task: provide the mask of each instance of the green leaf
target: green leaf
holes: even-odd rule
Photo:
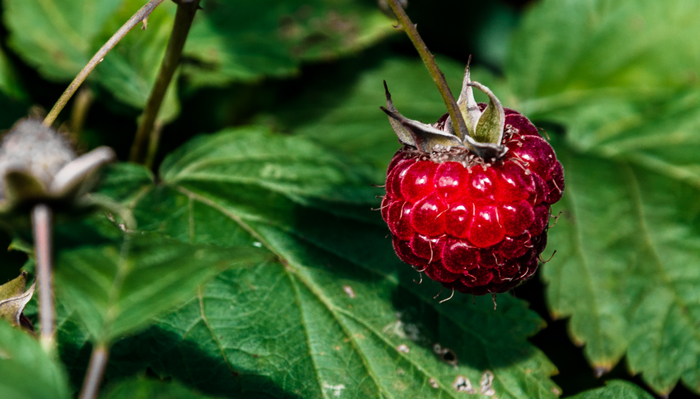
[[[141,192],[149,189],[154,182],[153,174],[147,169],[139,165],[128,163],[113,163],[105,166],[100,183],[95,192],[105,195],[119,202],[128,203],[136,198],[133,196],[138,196]]]
[[[700,281],[696,265],[700,262],[699,187],[654,172],[630,162],[615,162],[596,157],[577,154],[559,145],[556,150],[566,172],[566,189],[564,198],[553,210],[564,212],[556,227],[550,230],[549,248],[558,250],[555,260],[544,268],[544,275],[549,284],[547,298],[555,317],[571,316],[571,333],[576,343],[585,344],[584,352],[595,367],[607,372],[627,352],[628,365],[661,395],[670,392],[679,379],[694,390],[700,385],[700,375],[697,371],[696,360],[700,355],[700,339],[696,327],[700,322],[700,300],[696,288]]]
[[[584,353],[599,373],[609,370],[626,354],[632,372],[642,372],[642,379],[661,395],[670,392],[679,380],[698,393],[700,382],[695,363],[700,353],[700,337],[696,335],[698,299],[694,292],[699,280],[693,266],[698,262],[700,239],[697,198],[700,187],[700,142],[697,133],[700,122],[697,70],[700,66],[700,45],[692,38],[700,33],[700,22],[688,16],[700,10],[697,1],[677,0],[660,3],[651,0],[633,1],[544,1],[531,9],[515,37],[506,74],[522,110],[532,118],[557,122],[566,128],[565,142],[556,146],[566,174],[565,196],[554,211],[564,211],[558,225],[550,231],[550,248],[558,250],[557,257],[544,268],[549,306],[555,317],[571,316],[571,336],[576,344],[585,345]]]
[[[11,99],[20,100],[24,100],[27,98],[27,94],[11,62],[5,53],[5,51],[0,49],[0,91]]]
[[[90,342],[90,337],[81,318],[75,310],[69,307],[69,302],[60,297],[55,301],[56,333],[56,346],[59,358],[68,375],[72,392],[77,392],[81,389],[86,373],[92,350],[92,346]],[[25,309],[24,313],[26,317],[35,322],[35,329],[41,329],[38,325],[38,311],[37,296],[34,296]]]
[[[107,343],[122,335],[135,331],[147,325],[153,317],[169,309],[188,298],[199,284],[222,270],[235,265],[240,266],[260,261],[261,256],[251,249],[220,249],[185,244],[153,234],[132,233],[126,235],[122,243],[94,246],[85,246],[63,251],[58,258],[55,278],[57,287],[79,314],[93,340]]]
[[[693,0],[672,0],[661,2],[650,0],[629,1],[623,0],[604,1],[598,0],[568,1],[546,0],[540,2],[527,13],[520,28],[514,35],[506,72],[513,89],[520,99],[526,100],[533,110],[569,106],[589,96],[600,98],[619,95],[629,98],[642,94],[652,94],[697,84],[700,65],[700,43],[694,38],[700,35],[700,21],[690,16],[700,12],[700,4]]]
[[[120,382],[111,387],[108,392],[100,396],[101,399],[200,399],[213,398],[191,390],[177,383],[169,383],[141,378],[137,378]]]
[[[311,198],[342,203],[363,205],[377,203],[375,197],[377,190],[369,185],[369,169],[358,163],[351,163],[309,140],[276,135],[263,128],[249,127],[224,131],[212,136],[200,136],[180,148],[161,165],[161,174],[168,182],[177,183],[190,181],[249,185],[258,186],[274,192],[281,193],[302,204],[306,204]]]
[[[166,1],[160,5],[149,16],[146,30],[135,28],[106,56],[104,60],[95,70],[94,77],[103,85],[117,98],[125,103],[140,109],[144,108],[156,80],[172,29],[177,5],[171,1]],[[96,41],[98,48],[105,42],[144,4],[144,0],[122,0],[121,5],[105,24]],[[171,122],[180,113],[180,105],[178,101],[176,84],[178,75],[176,74],[167,92],[158,116],[159,122]]]
[[[686,92],[676,98],[664,98],[663,100],[634,103],[619,103],[605,102],[596,107],[583,108],[574,115],[573,125],[569,131],[577,138],[569,140],[577,149],[615,159],[624,159],[661,174],[667,175],[670,179],[683,181],[696,186],[700,184],[700,135],[696,134],[700,126],[700,90]]]
[[[569,398],[571,399],[651,399],[654,397],[636,385],[625,381],[615,380],[608,381],[606,387],[587,391]]]
[[[74,392],[79,391],[82,386],[92,351],[91,338],[87,330],[80,314],[74,309],[70,308],[70,303],[60,296],[55,303],[56,309],[56,335],[57,349],[60,359],[68,374],[69,379]],[[36,306],[34,310],[38,313]],[[31,314],[26,316],[31,318]]]
[[[652,0],[634,1],[612,1],[586,0],[577,2],[545,1],[532,8],[524,19],[522,27],[516,32],[506,72],[509,82],[520,103],[516,108],[533,119],[557,122],[567,127],[567,143],[580,150],[607,156],[642,150],[669,153],[667,147],[684,146],[697,141],[692,129],[697,124],[698,82],[697,72],[700,68],[700,45],[693,38],[700,34],[700,22],[687,16],[700,11],[700,4],[691,0],[673,0],[661,3]]]
[[[87,62],[96,48],[94,41],[99,35],[104,25],[121,3],[121,0],[103,0],[98,3],[90,0],[62,1],[50,0],[46,1],[36,0],[3,0],[3,17],[5,25],[10,32],[9,46],[48,79],[62,81],[71,80]]]
[[[145,3],[140,0],[102,0],[98,2],[87,0],[66,1],[48,0],[3,0],[5,25],[10,32],[9,45],[27,62],[38,69],[43,76],[51,80],[66,82],[72,80],[101,46]],[[156,77],[172,27],[176,5],[171,2],[164,2],[149,17],[147,30],[133,29],[105,58],[88,78],[104,86],[118,99],[137,108],[144,107]],[[163,121],[170,121],[179,111],[176,92],[170,88],[159,117]]]
[[[434,297],[440,286],[427,280],[415,285],[416,272],[396,258],[376,211],[354,209],[348,199],[336,194],[361,190],[363,169],[353,165],[352,160],[312,143],[303,137],[270,135],[264,129],[251,127],[197,138],[165,160],[160,172],[162,184],[143,195],[132,205],[141,228],[157,230],[187,242],[225,246],[258,246],[275,255],[276,260],[252,268],[224,271],[177,310],[160,318],[156,326],[123,344],[132,349],[123,360],[133,365],[133,356],[141,356],[146,365],[161,375],[171,375],[208,393],[249,396],[323,398],[338,395],[368,398],[410,398],[459,397],[461,390],[491,393],[500,398],[554,398],[558,389],[548,378],[555,370],[545,356],[525,340],[544,326],[541,319],[522,302],[507,295],[500,296],[498,310],[494,311],[491,298],[479,297],[472,306],[472,298],[459,295],[442,305]],[[456,366],[443,361],[440,348],[449,348],[457,359]]]
[[[375,4],[346,0],[279,1],[271,0],[257,1],[253,3],[240,1],[207,0],[202,3],[203,9],[202,14],[194,23],[185,48],[185,55],[197,60],[185,69],[190,81],[193,85],[219,85],[235,81],[251,81],[267,76],[286,76],[295,73],[302,61],[326,60],[359,50],[372,44],[392,33],[392,22],[381,13]]]
[[[14,328],[4,321],[0,319],[0,396],[4,399],[66,399],[70,397],[65,375],[61,367],[52,360],[43,350],[36,339],[24,331]]]

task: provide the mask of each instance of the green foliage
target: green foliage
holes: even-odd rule
[[[109,343],[118,337],[147,325],[150,319],[189,297],[198,285],[217,272],[236,265],[243,266],[256,261],[259,256],[253,250],[233,248],[229,250],[189,245],[169,240],[158,235],[134,233],[125,235],[122,242],[98,246],[83,246],[73,250],[62,252],[57,262],[56,283],[68,301],[75,307],[93,340]]]
[[[36,340],[29,333],[14,328],[4,320],[0,320],[0,396],[4,399],[66,399],[71,397],[62,367],[47,355]]]
[[[163,183],[130,203],[142,229],[153,229],[195,244],[258,246],[275,255],[277,260],[259,264],[256,268],[225,271],[178,310],[160,318],[155,328],[142,336],[168,337],[160,345],[168,349],[143,360],[159,373],[172,375],[203,390],[221,394],[240,391],[264,393],[278,398],[284,392],[307,398],[322,398],[338,392],[365,397],[434,397],[457,394],[454,383],[462,375],[478,390],[485,372],[495,377],[491,386],[500,397],[552,397],[557,389],[548,378],[556,369],[524,339],[542,327],[541,320],[519,301],[503,295],[494,313],[490,298],[480,298],[474,306],[464,297],[440,305],[432,298],[438,287],[426,282],[419,286],[412,281],[417,275],[395,258],[376,213],[368,212],[371,196],[361,194],[370,182],[350,160],[298,136],[284,137],[252,127],[196,138],[165,160],[160,172]],[[458,359],[456,367],[444,362],[434,345],[451,349]],[[363,210],[353,209],[364,203]]]
[[[174,20],[176,5],[171,1],[165,1],[149,16],[145,30],[137,27],[125,37],[95,70],[91,77],[109,90],[116,98],[125,103],[140,109],[144,108],[160,67],[160,61],[164,55]],[[94,41],[96,49],[111,37],[131,15],[145,3],[143,0],[121,0],[119,7],[103,25],[102,29]],[[171,84],[159,114],[159,119],[164,122],[171,122],[180,111],[176,84]]]
[[[564,212],[557,228],[552,230],[550,242],[561,257],[556,264],[545,269],[545,276],[550,283],[548,298],[554,313],[559,316],[572,314],[572,333],[576,341],[586,344],[585,351],[594,366],[608,371],[626,351],[631,370],[643,371],[642,378],[659,391],[665,393],[673,389],[680,376],[690,387],[700,384],[696,370],[699,341],[693,330],[700,321],[696,310],[700,304],[696,291],[699,276],[695,264],[700,261],[698,188],[633,164],[574,154],[560,147],[556,149],[567,173],[567,195],[556,209]]]
[[[699,157],[697,69],[700,65],[700,48],[691,37],[700,31],[700,24],[687,16],[698,6],[695,2],[680,0],[667,3],[622,1],[604,2],[590,0],[581,2],[543,2],[527,16],[517,37],[506,75],[524,110],[530,109],[535,118],[559,122],[567,128],[565,142],[558,142],[556,149],[565,169],[567,186],[564,198],[554,210],[563,212],[559,225],[551,230],[549,247],[558,250],[559,259],[546,266],[543,273],[549,284],[547,296],[554,317],[572,316],[571,331],[574,342],[585,345],[584,350],[592,365],[604,372],[617,363],[626,352],[631,370],[642,373],[642,378],[659,393],[669,393],[680,379],[695,391],[700,384],[696,364],[700,342],[694,331],[699,322],[696,265],[700,259],[697,198]]]
[[[514,39],[506,69],[506,74],[515,93],[524,101],[535,103],[528,112],[539,112],[541,107],[548,111],[552,108],[577,106],[586,107],[590,105],[589,101],[612,96],[617,100],[633,98],[641,94],[653,95],[660,91],[671,90],[697,84],[697,71],[700,60],[700,44],[693,38],[700,33],[700,21],[689,16],[700,11],[700,5],[692,0],[676,0],[662,3],[651,0],[630,1],[620,0],[605,1],[601,0],[567,1],[543,0],[527,13],[520,28],[514,35]]]
[[[301,61],[328,60],[368,46],[392,32],[390,21],[370,2],[346,0],[294,0],[286,1],[266,0],[254,1],[207,0],[202,3],[203,15],[194,24],[184,52],[195,61],[185,69],[189,80],[195,85],[219,85],[241,80],[255,80],[267,76],[284,76],[297,72]]]
[[[11,99],[16,99],[25,100],[27,95],[18,77],[15,69],[4,50],[0,50],[0,91],[5,95]]]
[[[4,0],[3,18],[5,25],[12,34],[9,40],[10,46],[28,62],[37,68],[41,74],[52,80],[71,80],[86,63],[96,49],[95,42],[104,26],[119,6],[121,0],[105,0],[98,2],[87,0],[72,1]]]
[[[206,396],[175,383],[168,383],[140,378],[121,382],[112,387],[109,391],[102,396],[103,399],[193,399],[200,398],[205,399],[214,397]]]
[[[319,0],[312,2],[269,1],[265,2],[227,1],[203,1],[204,10],[195,21],[184,55],[189,61],[184,71],[193,85],[216,85],[241,80],[259,79],[266,76],[288,75],[294,73],[302,61],[327,60],[359,50],[372,44],[392,31],[387,19],[375,7],[347,0],[343,1]],[[95,52],[145,2],[140,0],[61,1],[55,0],[3,0],[5,25],[10,32],[10,44],[16,52],[48,79],[69,82],[83,67]],[[89,78],[107,88],[117,99],[137,108],[143,108],[156,78],[172,27],[176,5],[167,0],[148,17],[147,29],[134,29],[106,58]],[[169,91],[158,119],[169,123],[179,112],[177,91],[174,85]],[[0,89],[13,95],[19,92],[16,87],[0,78]],[[0,77],[7,63],[0,55]]]
[[[404,115],[410,118],[432,123],[446,112],[444,104],[431,79],[420,60],[392,57],[358,73],[356,64],[351,64],[323,79],[316,82],[292,102],[277,110],[271,117],[278,123],[300,135],[306,136],[371,163],[377,170],[377,179],[385,180],[385,167],[399,146],[395,135],[386,133],[387,124],[386,115],[377,114],[378,107],[386,102],[381,81],[386,81],[396,107]],[[464,66],[452,60],[438,57],[438,62],[454,93],[459,93],[464,72]],[[481,82],[494,89],[500,88],[492,75],[482,68],[472,69],[472,80]],[[478,101],[487,101],[486,95],[475,90]],[[505,98],[504,90],[498,90],[499,96]]]
[[[5,0],[3,4],[5,8],[4,17],[6,24],[11,33],[10,44],[14,50],[48,79],[59,81],[70,81],[85,65],[99,47],[137,10],[143,5],[144,1],[132,0],[71,1]],[[90,78],[103,85],[122,101],[140,109],[145,105],[150,88],[155,80],[159,62],[153,62],[163,57],[174,17],[175,4],[165,2],[149,17],[147,30],[135,29],[105,59]],[[160,117],[165,120],[171,119],[179,112],[174,89],[170,93]]]
[[[386,80],[397,108],[406,116],[432,124],[446,109],[423,64],[406,56],[401,39],[390,41],[393,20],[381,14],[374,0],[244,1],[203,0],[185,48],[183,60],[158,118],[167,122],[183,116],[165,129],[162,142],[170,149],[155,174],[136,164],[117,163],[107,168],[97,194],[112,210],[78,220],[55,219],[58,365],[30,336],[0,321],[0,398],[71,398],[63,368],[69,373],[74,392],[80,387],[93,343],[112,344],[103,398],[140,397],[332,398],[336,397],[405,398],[449,397],[550,398],[573,392],[557,369],[543,353],[560,349],[547,342],[537,347],[526,340],[546,326],[525,300],[501,294],[495,312],[490,299],[457,296],[444,304],[433,298],[440,287],[429,280],[415,285],[416,272],[396,258],[378,211],[385,168],[399,145],[379,106],[385,103],[382,80]],[[492,31],[500,21],[469,21],[465,43],[501,43],[487,57],[495,68],[472,67],[472,79],[490,87],[506,107],[517,109],[548,130],[567,177],[564,198],[553,209],[562,216],[549,233],[548,253],[558,252],[539,274],[546,285],[541,306],[535,282],[518,288],[540,313],[568,320],[570,337],[595,372],[623,379],[625,366],[654,392],[665,396],[679,384],[699,394],[700,261],[700,95],[697,72],[700,67],[700,5],[692,0],[543,0],[522,11],[521,25],[509,40]],[[53,82],[68,82],[120,25],[145,2],[141,0],[2,0],[8,47],[0,51],[0,121],[8,129],[26,108],[25,100],[46,103],[43,83],[21,81],[37,74]],[[154,82],[172,27],[176,5],[167,0],[148,18],[148,30],[135,29],[111,52],[88,79],[125,104],[142,109]],[[114,143],[105,126],[130,136],[133,124],[114,117],[108,105],[86,123],[99,141]],[[640,386],[612,379],[607,386],[581,393],[572,398],[650,398]],[[469,47],[456,45],[451,55],[436,57],[454,93],[458,94]],[[503,26],[512,26],[517,11],[493,2],[487,14],[504,16]],[[244,126],[227,127],[219,121],[232,112]],[[437,1],[435,16],[451,12],[449,4]],[[35,320],[37,307],[31,301],[24,314]],[[211,106],[189,110],[211,94]],[[22,232],[11,231],[16,243],[29,242]],[[360,57],[335,60],[374,45]],[[322,67],[300,68],[310,61],[324,61]],[[452,44],[457,35],[441,35]],[[219,132],[192,137],[201,130]]]
[[[637,386],[630,383],[617,380],[608,381],[607,387],[585,392],[575,396],[571,397],[571,399],[651,399],[654,397]]]

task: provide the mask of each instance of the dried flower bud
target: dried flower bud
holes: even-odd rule
[[[0,205],[0,213],[7,213],[26,203],[63,201],[70,202],[88,190],[91,182],[90,177],[104,164],[116,158],[113,150],[107,147],[100,147],[78,158],[67,140],[53,128],[45,126],[37,119],[22,119],[3,138],[0,144]]]

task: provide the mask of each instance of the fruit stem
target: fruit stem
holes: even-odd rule
[[[33,229],[37,270],[37,278],[39,286],[39,316],[41,328],[40,336],[42,345],[46,351],[50,353],[53,347],[53,342],[55,327],[54,306],[53,302],[52,281],[52,210],[47,204],[38,204],[32,209]]]
[[[161,4],[164,0],[151,0],[135,13],[95,54],[81,71],[77,75],[54,105],[42,123],[46,126],[51,126],[59,114],[73,95],[91,72],[126,34],[139,23],[146,20],[150,14],[157,6]]]
[[[402,28],[406,33],[416,49],[434,81],[446,105],[455,131],[461,139],[468,135],[466,124],[455,99],[445,79],[444,75],[440,70],[433,55],[432,55],[416,29],[416,25],[412,23],[402,7],[397,0],[388,0],[389,5],[397,17]]]
[[[81,392],[80,399],[93,399],[97,397],[102,378],[105,370],[109,355],[108,349],[106,345],[100,343],[95,346],[92,353]]]
[[[162,61],[159,72],[140,121],[130,155],[130,161],[143,164],[150,168],[153,159],[157,150],[160,135],[154,129],[159,111],[166,93],[179,62],[181,54],[196,12],[199,8],[199,0],[177,0],[178,8],[165,55]]]

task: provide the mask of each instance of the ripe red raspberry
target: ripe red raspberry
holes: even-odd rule
[[[399,258],[448,288],[475,295],[504,293],[530,277],[537,271],[539,257],[546,244],[551,205],[561,198],[564,187],[563,170],[551,146],[541,137],[533,124],[518,112],[503,108],[495,97],[486,89],[491,99],[489,106],[501,113],[497,143],[476,143],[469,137],[463,145],[434,144],[438,140],[445,141],[444,135],[452,134],[448,116],[443,116],[435,125],[425,125],[404,118],[396,111],[387,92],[387,113],[404,146],[393,157],[387,171],[386,194],[382,203],[382,214],[393,236],[393,246]],[[459,104],[470,126],[470,136],[479,137],[477,123],[484,114],[497,120],[494,111],[489,116],[486,104],[475,104],[470,86],[482,87],[477,82],[470,82],[468,72]],[[413,144],[404,140],[407,133],[411,136]],[[493,130],[480,136],[493,135]]]

